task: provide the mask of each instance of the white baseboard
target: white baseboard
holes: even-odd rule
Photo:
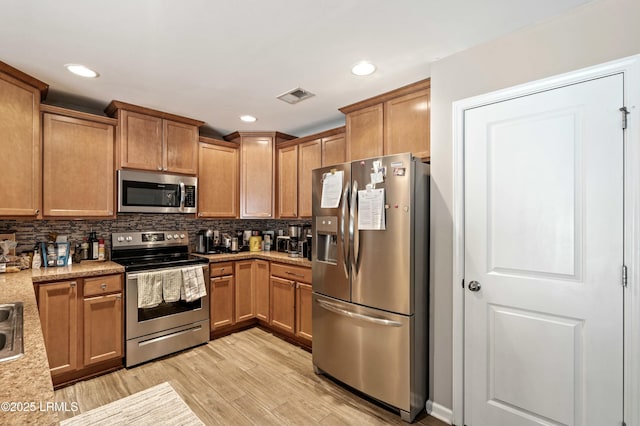
[[[435,418],[444,422],[447,424],[452,425],[453,423],[453,415],[452,410],[436,403],[430,400],[426,401],[426,410],[429,415],[435,417]]]

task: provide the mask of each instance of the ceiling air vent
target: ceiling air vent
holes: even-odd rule
[[[299,102],[309,98],[315,96],[314,94],[301,88],[298,88],[291,90],[280,95],[276,97],[281,100],[290,104],[295,104]]]

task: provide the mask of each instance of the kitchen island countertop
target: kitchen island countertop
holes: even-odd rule
[[[42,331],[33,283],[125,272],[121,265],[108,262],[84,262],[67,267],[31,269],[15,273],[0,274],[0,303],[23,302],[23,335],[24,355],[18,359],[0,363],[0,403],[4,403],[0,412],[0,424],[31,424],[46,425],[59,423],[56,409],[70,409],[72,401],[67,401],[66,407],[54,406],[55,398]]]

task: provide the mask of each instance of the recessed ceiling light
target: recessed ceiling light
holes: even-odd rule
[[[97,72],[83,65],[79,64],[65,64],[66,69],[72,73],[80,76],[90,78],[95,78],[99,76]]]
[[[244,122],[249,122],[249,123],[257,121],[257,118],[253,116],[249,115],[243,115],[239,118]]]
[[[361,62],[352,67],[351,72],[356,75],[361,76],[366,76],[371,74],[375,72],[377,67],[373,64],[368,62]]]

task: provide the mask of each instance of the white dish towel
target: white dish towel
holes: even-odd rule
[[[138,274],[138,308],[148,308],[156,306],[162,302],[162,273],[148,272],[150,273],[142,273]]]
[[[201,266],[195,266],[197,267],[183,268],[182,271],[182,277],[184,293],[183,298],[186,302],[191,302],[200,298],[206,296],[206,290],[203,271]]]
[[[183,279],[182,274],[180,269],[172,269],[164,272],[162,279],[162,286],[163,298],[165,302],[169,303],[179,301],[181,297],[181,288],[183,284]]]

